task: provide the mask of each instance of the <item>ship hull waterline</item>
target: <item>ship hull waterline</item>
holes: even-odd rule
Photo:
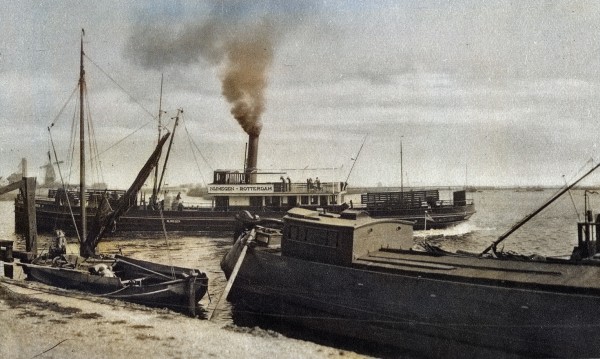
[[[261,316],[270,316],[313,329],[399,347],[432,357],[475,355],[518,355],[587,357],[600,355],[600,349],[592,343],[600,341],[599,323],[593,314],[600,305],[600,294],[572,294],[526,288],[515,288],[405,275],[360,268],[353,268],[306,261],[250,247],[245,256],[230,293],[229,298],[236,310],[249,311]],[[243,246],[238,242],[225,258],[222,265],[228,277]]]

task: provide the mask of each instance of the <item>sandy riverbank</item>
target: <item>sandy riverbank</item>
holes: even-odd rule
[[[276,333],[259,329],[240,328],[232,325],[220,325],[205,320],[195,319],[164,310],[157,310],[122,302],[86,296],[56,289],[32,282],[14,281],[1,278],[0,283],[0,358],[104,358],[268,358],[353,358],[364,357],[355,353],[288,338]]]

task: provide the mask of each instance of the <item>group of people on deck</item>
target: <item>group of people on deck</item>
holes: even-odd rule
[[[283,192],[290,192],[292,187],[291,180],[289,176],[288,177],[284,179],[284,177],[282,176],[280,176],[280,180],[282,181],[282,186]]]
[[[317,176],[313,184],[313,182],[312,178],[308,178],[307,181],[307,188],[309,191],[315,189],[318,191],[322,190],[321,189],[321,183],[318,177]]]
[[[173,198],[167,195],[168,191],[165,191],[165,197],[159,201],[155,201],[157,200],[151,196],[149,203],[147,207],[148,209],[157,210],[173,210],[182,211],[184,207],[183,201],[182,199],[181,192],[179,192],[174,200],[170,200]],[[167,200],[167,204],[165,207],[165,198]]]

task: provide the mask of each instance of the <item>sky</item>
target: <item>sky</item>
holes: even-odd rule
[[[355,186],[398,186],[402,172],[405,186],[512,186],[563,185],[598,163],[598,134],[600,130],[600,3],[596,1],[251,1],[0,1],[0,129],[0,176],[5,177],[18,170],[21,158],[27,158],[28,175],[43,178],[48,151],[55,151],[64,177],[76,183],[78,159],[71,165],[77,87],[82,29],[88,110],[95,153],[88,155],[90,182],[105,182],[114,187],[128,186],[156,145],[162,76],[162,123],[171,132],[178,109],[182,109],[164,180],[167,185],[211,183],[214,169],[242,169],[248,133],[259,133],[258,167],[261,171],[288,174],[294,181],[319,176],[322,181],[346,181]],[[598,174],[587,182],[600,183]]]

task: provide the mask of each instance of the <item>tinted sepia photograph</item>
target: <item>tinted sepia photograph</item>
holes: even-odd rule
[[[600,105],[600,1],[346,0],[224,0],[82,1],[0,0],[0,357],[5,358],[453,358],[600,358],[600,322],[593,318],[600,305]]]

